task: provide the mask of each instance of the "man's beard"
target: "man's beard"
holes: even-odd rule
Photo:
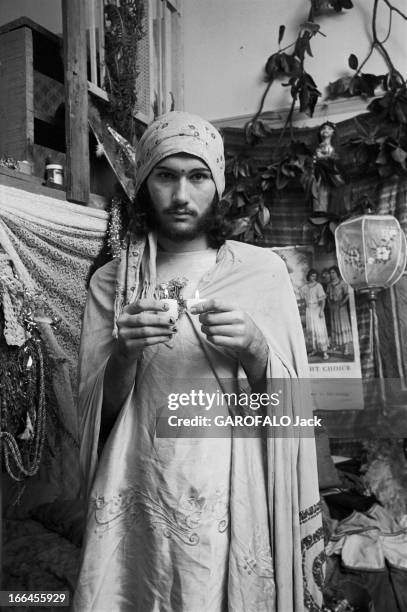
[[[192,226],[186,227],[173,227],[167,222],[166,213],[185,210],[182,207],[176,206],[169,208],[161,218],[156,212],[153,205],[148,209],[147,216],[147,220],[148,226],[156,231],[165,238],[178,241],[191,240],[206,235],[212,229],[216,203],[216,196],[213,202],[207,210],[199,216],[195,213],[190,216],[196,219],[196,223]]]

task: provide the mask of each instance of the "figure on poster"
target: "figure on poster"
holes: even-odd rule
[[[328,338],[328,349],[331,345],[331,318],[329,306],[329,300],[325,299],[324,313],[327,330]],[[328,286],[330,282],[330,274],[328,268],[323,268],[320,275],[321,284],[326,295],[327,295]]]
[[[323,544],[314,440],[297,434],[293,445],[281,436],[249,438],[230,435],[183,437],[182,432],[162,438],[156,436],[157,419],[181,380],[203,386],[210,383],[223,389],[225,379],[237,386],[250,384],[246,392],[271,391],[274,379],[295,379],[309,376],[305,346],[295,298],[284,262],[269,250],[225,239],[226,227],[219,203],[224,187],[224,154],[221,134],[208,122],[188,113],[172,112],[160,117],[146,129],[136,151],[135,214],[121,257],[104,265],[92,277],[83,323],[80,357],[79,407],[82,417],[81,461],[87,487],[87,522],[82,563],[73,606],[75,612],[146,610],[174,612],[266,609],[275,612],[300,612],[310,605],[320,609],[322,577],[315,567],[321,567]],[[281,411],[294,419],[308,410],[312,415],[312,403],[298,393],[281,398]],[[179,316],[171,317],[157,288],[182,287],[182,294],[169,299]],[[187,307],[197,288],[200,294],[195,306]],[[247,571],[246,556],[253,560],[254,571]]]
[[[348,286],[343,280],[340,275],[338,266],[332,266],[329,270],[331,280],[328,286],[327,293],[330,311],[332,351],[339,351],[345,356],[351,355],[352,351],[352,331],[348,308],[349,298],[349,290]]]
[[[358,333],[354,297],[352,288],[348,287],[349,300],[348,305],[348,311],[352,332],[352,341],[349,354],[345,355],[337,348],[333,351],[329,332],[331,316],[324,315],[328,336],[327,360],[322,359],[323,352],[308,356],[312,390],[314,395],[315,405],[321,410],[363,410],[363,388],[361,374]],[[273,248],[286,262],[292,282],[301,290],[306,284],[307,276],[311,268],[319,272],[316,279],[327,295],[328,285],[331,281],[330,268],[338,265],[334,253],[311,245],[294,245],[285,247],[277,247]],[[305,313],[301,316],[304,338],[306,335],[306,303],[305,298],[297,298],[298,307]],[[336,379],[338,384],[334,384],[338,392],[332,387],[331,381]],[[326,294],[325,301],[325,309],[329,302]],[[313,352],[312,346],[308,346],[309,353]],[[342,386],[346,378],[346,391]]]
[[[287,258],[285,253],[285,249],[276,249],[277,252],[286,265],[287,269],[294,292],[300,316],[302,326],[305,327],[305,312],[306,310],[305,301],[301,293],[301,287],[303,283],[303,275],[298,273],[299,268],[301,268],[301,263],[305,268],[309,267],[308,259],[301,253],[297,251],[295,254],[295,261],[292,261]]]
[[[308,272],[306,277],[307,283],[301,288],[301,292],[306,304],[306,328],[305,333],[307,349],[309,352],[309,356],[315,356],[320,352],[324,360],[329,360],[328,349],[328,336],[325,319],[324,311],[326,296],[321,284],[317,282],[318,274],[316,270],[312,268]]]

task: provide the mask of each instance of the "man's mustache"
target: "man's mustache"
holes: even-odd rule
[[[166,214],[186,214],[192,216],[196,216],[196,212],[184,206],[173,206],[169,208],[168,208],[166,212]]]

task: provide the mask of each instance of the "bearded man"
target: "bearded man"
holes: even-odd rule
[[[225,380],[271,392],[275,380],[293,381],[307,376],[307,360],[295,298],[284,262],[268,250],[224,239],[226,231],[219,204],[225,185],[223,141],[216,129],[204,119],[182,112],[171,112],[157,119],[145,132],[136,150],[135,217],[119,262],[115,259],[98,270],[92,278],[83,324],[80,360],[80,408],[82,415],[81,459],[88,486],[88,511],[82,564],[73,606],[77,612],[224,612],[293,612],[320,610],[323,548],[314,440],[297,434],[282,438],[276,434],[246,435],[157,436],[156,425],[170,394],[179,395],[178,381],[202,381],[202,387],[211,383],[222,393]],[[278,409],[293,422],[311,411],[308,402],[289,386]],[[162,289],[177,285],[183,279],[178,321],[168,310]],[[191,308],[181,307],[199,289],[200,302]]]

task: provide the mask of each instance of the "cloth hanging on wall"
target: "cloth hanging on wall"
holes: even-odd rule
[[[53,449],[57,465],[52,466],[55,471],[52,479],[59,487],[61,496],[72,496],[79,485],[78,456],[78,431],[75,395],[77,358],[82,314],[86,298],[86,282],[91,264],[102,247],[107,225],[107,212],[70,203],[64,201],[6,186],[0,184],[0,248],[6,252],[26,289],[37,293],[43,298],[49,316],[59,321],[54,327],[45,322],[39,325],[44,345],[48,354],[52,374],[51,379],[53,408],[66,434],[61,438],[52,441],[60,447]]]

